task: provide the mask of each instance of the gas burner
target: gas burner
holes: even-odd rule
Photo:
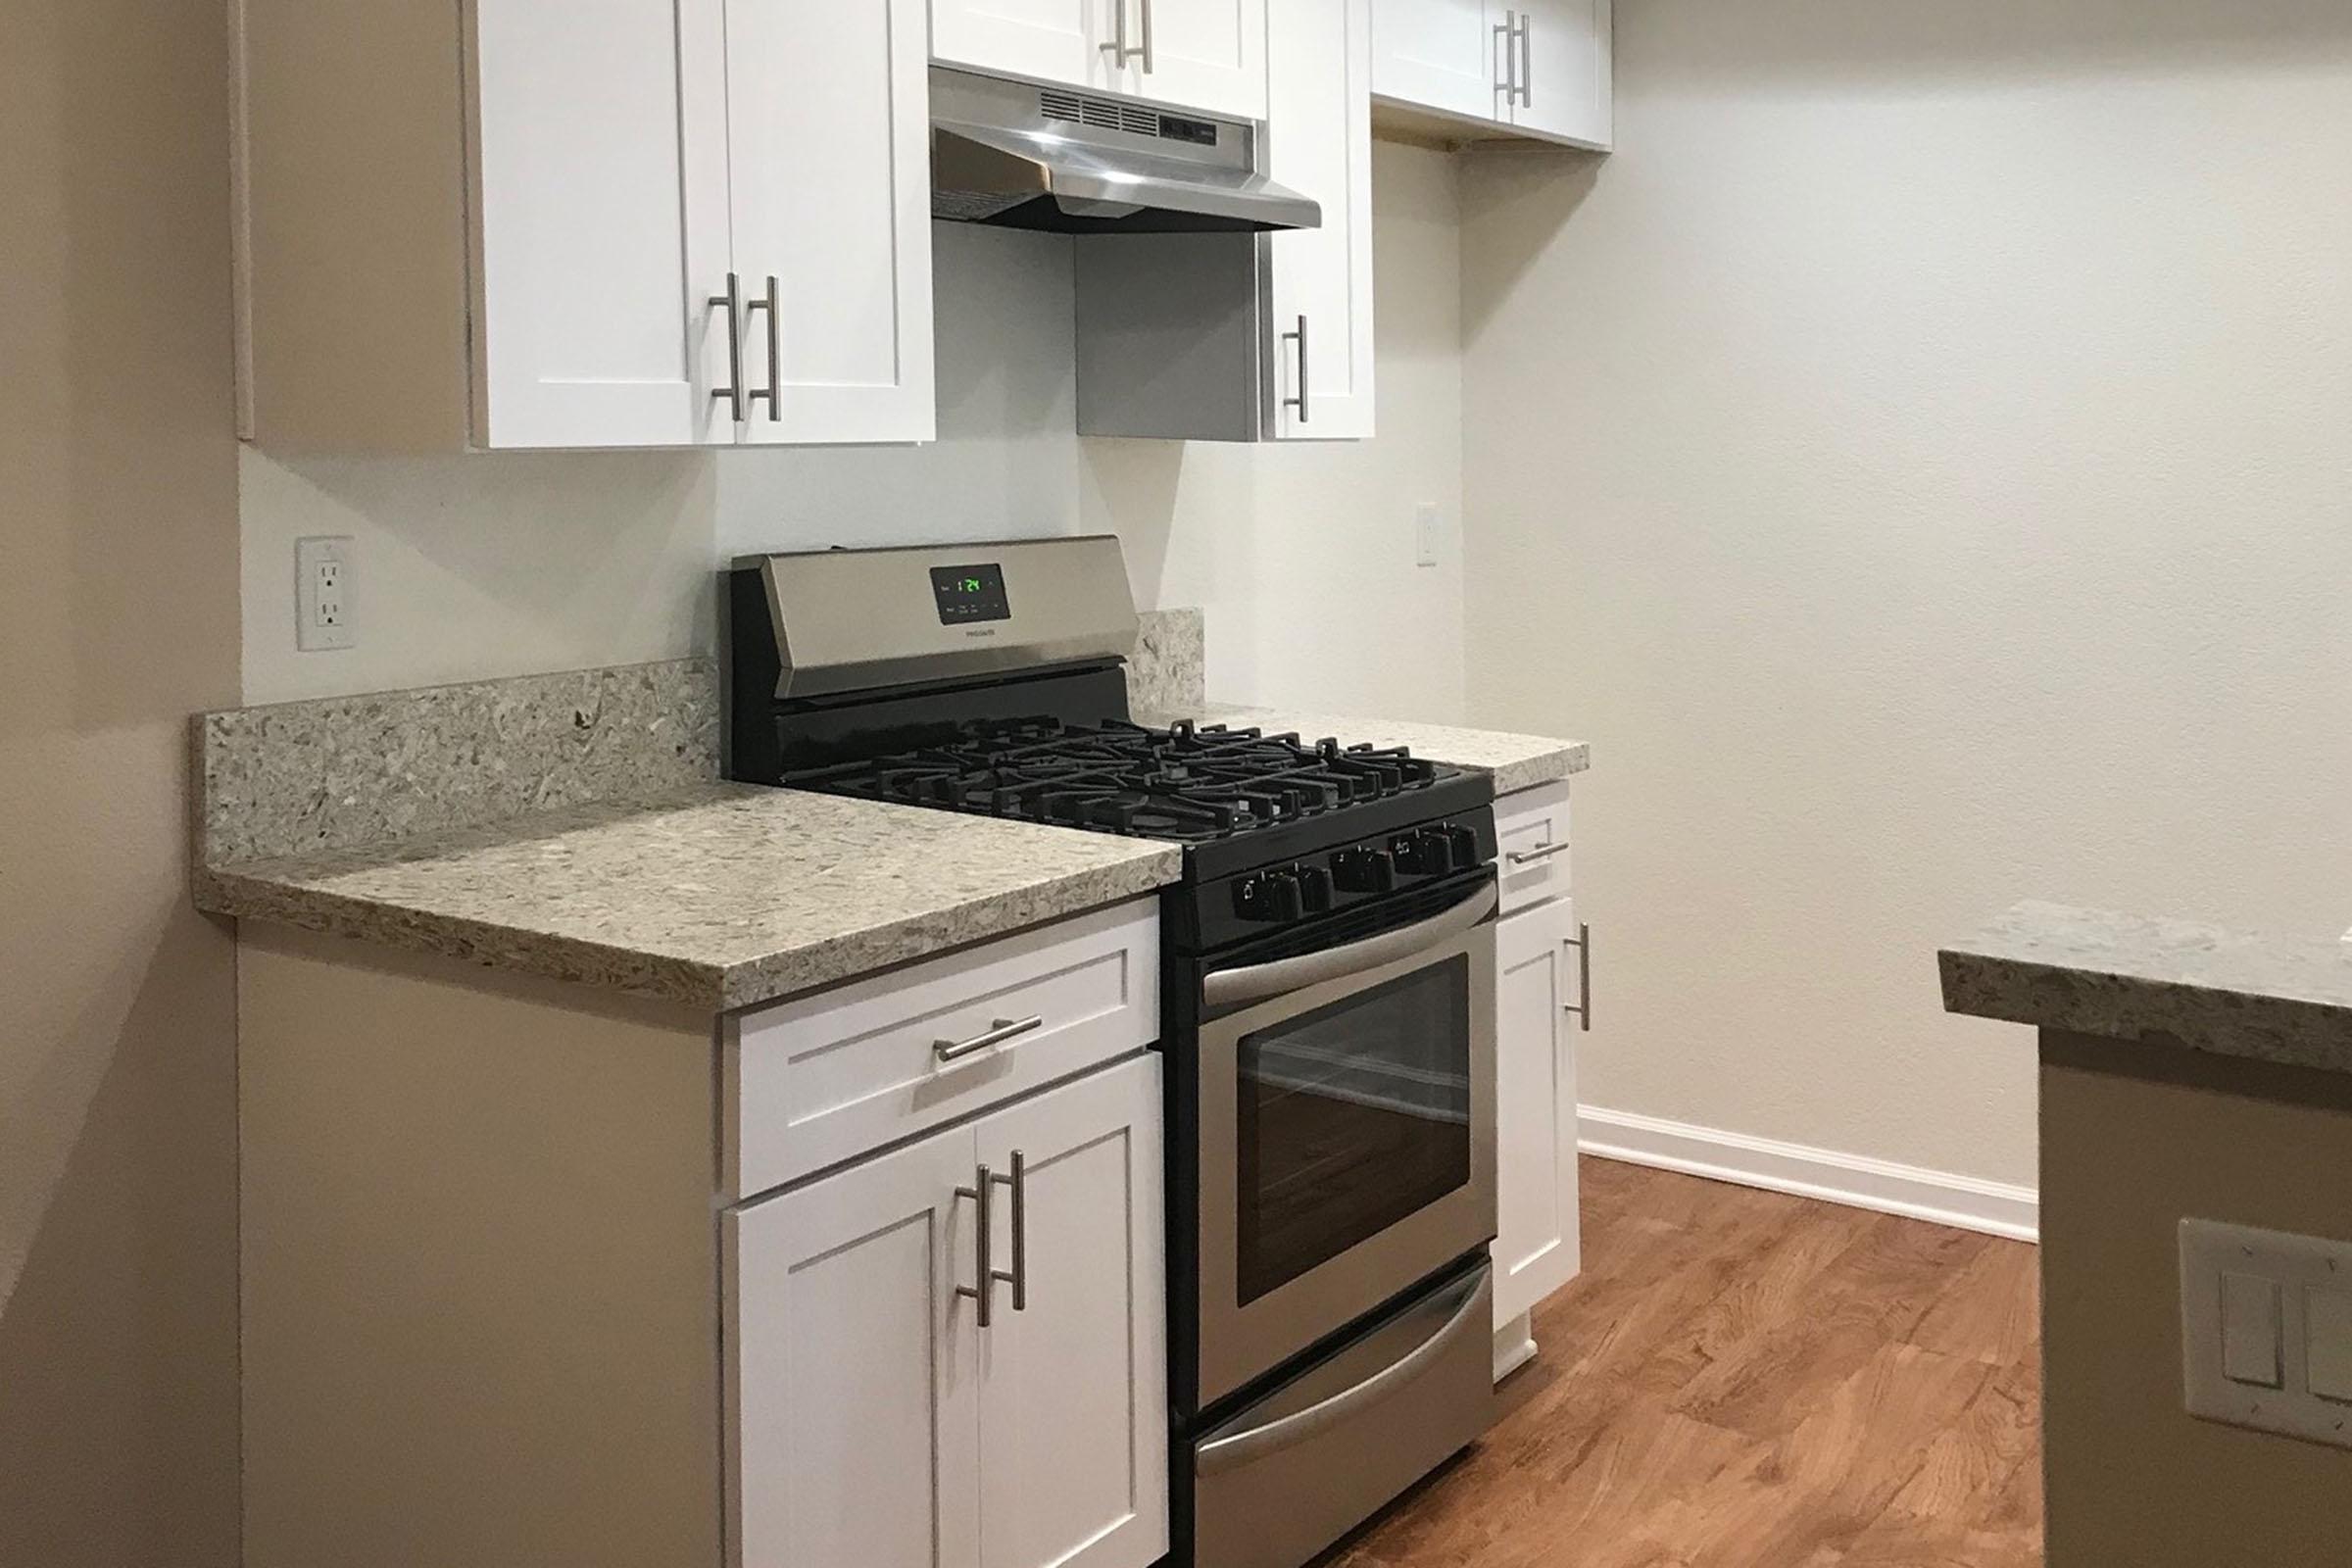
[[[1096,726],[1027,719],[973,727],[956,742],[887,757],[784,775],[780,784],[818,792],[934,807],[1190,844],[1231,838],[1418,790],[1456,775],[1400,748],[1344,747],[1334,738],[1308,744],[1298,734],[1180,723],[1163,730],[1110,720]]]

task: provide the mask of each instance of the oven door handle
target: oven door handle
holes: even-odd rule
[[[1204,1443],[1196,1449],[1196,1473],[1204,1477],[1237,1469],[1307,1441],[1383,1402],[1432,1367],[1468,1334],[1492,1334],[1485,1269],[1473,1273],[1428,1305],[1435,1310],[1451,1309],[1444,1325],[1409,1352],[1361,1383],[1298,1411],[1256,1427]]]
[[[1483,923],[1498,905],[1498,890],[1491,879],[1471,896],[1428,919],[1337,948],[1258,964],[1208,973],[1202,981],[1202,1001],[1208,1008],[1221,1008],[1269,998],[1380,967],[1438,947]]]

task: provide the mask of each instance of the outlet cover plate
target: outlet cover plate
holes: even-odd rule
[[[2352,1244],[2199,1219],[2183,1219],[2180,1226],[2180,1294],[2185,1408],[2195,1417],[2352,1449],[2352,1401],[2315,1392],[2315,1386],[2346,1395],[2341,1376],[2352,1347],[2336,1343],[2352,1326],[2352,1313],[2338,1298],[2352,1297]]]
[[[345,650],[356,646],[354,618],[353,541],[350,536],[314,536],[296,540],[296,641],[299,652]]]

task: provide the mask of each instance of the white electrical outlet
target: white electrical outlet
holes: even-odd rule
[[[1417,564],[1422,567],[1433,567],[1440,564],[1443,541],[1443,512],[1436,503],[1421,503],[1416,510]]]
[[[353,612],[353,540],[347,536],[302,538],[297,541],[296,585],[297,648],[302,651],[330,651],[354,648],[356,641]]]

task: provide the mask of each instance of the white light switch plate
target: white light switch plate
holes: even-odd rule
[[[2183,1219],[2179,1229],[2185,1407],[2190,1414],[2219,1422],[2352,1448],[2352,1244],[2197,1219]]]
[[[1422,503],[1416,509],[1416,561],[1418,566],[1429,567],[1439,565],[1443,547],[1443,512],[1436,503]]]
[[[348,536],[323,536],[297,539],[296,587],[297,648],[301,651],[332,651],[355,647],[356,633],[353,614],[354,569],[353,540]]]

